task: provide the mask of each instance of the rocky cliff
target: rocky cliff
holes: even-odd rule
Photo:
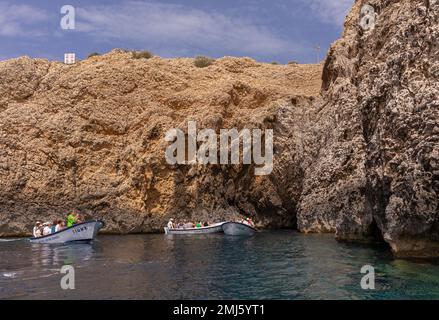
[[[346,21],[344,36],[331,47],[323,70],[322,102],[314,105],[314,125],[318,131],[309,138],[316,147],[313,151],[313,156],[306,168],[303,191],[299,203],[297,216],[300,230],[307,232],[335,232],[338,239],[353,240],[366,240],[383,237],[398,256],[439,256],[439,44],[439,1],[433,0],[370,1],[357,1]],[[371,5],[375,12],[375,27],[366,30],[360,26],[361,10],[365,4]]]
[[[242,214],[253,216],[261,226],[295,227],[296,200],[299,196],[302,171],[291,164],[298,161],[299,150],[295,150],[294,140],[298,141],[299,129],[305,126],[301,121],[306,111],[302,105],[310,102],[313,96],[317,96],[321,86],[321,65],[280,65],[262,64],[246,58],[223,58],[204,68],[195,68],[193,59],[134,59],[132,53],[114,49],[111,53],[69,65],[37,59],[21,58],[0,63],[0,235],[27,234],[36,219],[53,219],[76,207],[87,216],[105,219],[107,226],[106,231],[119,233],[160,231],[170,217],[183,219],[216,221],[235,217]],[[271,176],[255,176],[253,165],[169,165],[165,160],[165,150],[169,144],[164,138],[167,131],[172,128],[187,130],[189,120],[196,121],[198,129],[211,128],[217,131],[223,128],[270,128],[275,130],[275,152],[288,164],[276,167]]]
[[[439,45],[439,0],[357,0],[346,21],[344,35],[331,47],[324,65],[270,65],[243,58],[224,58],[205,68],[195,68],[192,59],[134,59],[130,53],[118,50],[68,66],[59,63],[21,58],[0,63],[0,235],[26,234],[36,218],[53,218],[75,206],[90,217],[102,217],[107,223],[106,231],[119,233],[159,231],[169,217],[216,220],[232,218],[239,215],[251,215],[261,227],[296,227],[303,232],[333,232],[338,239],[358,241],[385,240],[399,256],[423,257],[439,256]],[[274,170],[270,176],[254,176],[252,165],[168,165],[163,154],[168,144],[164,139],[165,132],[171,128],[186,129],[188,120],[196,120],[199,128],[257,128],[274,130]],[[360,27],[361,9],[366,4],[372,5],[376,14],[376,26],[367,30]]]

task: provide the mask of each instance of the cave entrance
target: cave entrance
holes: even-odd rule
[[[368,229],[368,233],[374,242],[383,243],[383,244],[387,244],[387,243],[384,239],[382,231],[379,227],[375,219],[375,217],[374,216],[372,222],[370,225]]]
[[[268,227],[272,229],[291,230],[298,230],[297,221],[297,212],[295,208],[290,208],[280,211],[278,207],[272,206],[261,208],[257,211],[259,216],[263,219],[269,221]]]

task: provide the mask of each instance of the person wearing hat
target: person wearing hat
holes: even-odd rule
[[[36,237],[42,236],[41,235],[41,221],[37,221],[33,229],[33,236]]]
[[[44,228],[43,229],[43,235],[47,235],[51,234],[51,223],[47,222],[43,224]]]

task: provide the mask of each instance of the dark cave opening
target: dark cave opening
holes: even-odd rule
[[[280,211],[279,208],[273,205],[269,205],[262,208],[257,208],[257,215],[263,220],[267,221],[266,228],[276,230],[274,229],[285,230],[297,230],[298,228],[297,221],[296,208],[283,208]]]
[[[383,236],[382,230],[379,227],[374,217],[372,221],[373,222],[369,225],[368,232],[369,236],[371,237],[372,241],[379,243],[386,244],[388,245]]]

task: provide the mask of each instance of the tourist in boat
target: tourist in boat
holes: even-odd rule
[[[33,236],[36,237],[40,237],[42,235],[41,228],[41,222],[39,221],[37,221],[33,229]]]
[[[206,227],[210,226],[208,225],[210,224],[206,221],[207,222],[204,222],[203,226]]]
[[[76,224],[82,223],[85,222],[84,217],[82,214],[77,213],[76,218]]]
[[[167,225],[168,229],[174,229],[174,220],[175,219],[171,218],[168,223]]]
[[[78,214],[74,211],[72,211],[67,217],[67,227],[71,227],[77,223],[78,218]]]
[[[42,236],[42,232],[41,228],[38,228],[35,233],[35,237],[41,237]]]
[[[55,232],[58,232],[64,229],[65,227],[65,222],[62,220],[58,220],[56,225],[55,228]]]
[[[51,233],[55,233],[56,231],[56,227],[58,223],[58,220],[54,220],[51,226]]]
[[[44,236],[47,235],[51,234],[51,223],[47,222],[43,224],[44,228],[43,226],[43,234]]]
[[[191,222],[186,222],[184,225],[184,229],[190,229],[194,227],[193,223]]]
[[[196,224],[196,228],[201,228],[202,226],[201,222],[197,222]]]
[[[188,227],[188,223],[186,219],[184,219],[181,224],[181,229],[186,229]]]
[[[250,227],[254,227],[254,224],[251,218],[246,218],[246,220],[245,220],[247,225],[252,226]]]
[[[242,223],[247,225],[253,227],[253,223],[251,219],[249,218],[244,218],[246,219],[242,220]]]

